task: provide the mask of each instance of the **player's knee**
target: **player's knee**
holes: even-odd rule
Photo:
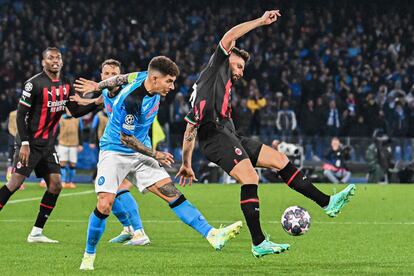
[[[230,175],[236,179],[239,183],[244,184],[258,184],[259,182],[259,177],[257,173],[253,167],[250,169],[240,170],[232,172],[231,173]]]
[[[59,194],[61,192],[62,188],[62,184],[60,179],[51,179],[49,180],[48,191],[51,193],[55,194]]]
[[[99,197],[98,199],[97,208],[102,214],[109,215],[112,209],[113,202],[113,198],[111,197]]]
[[[272,160],[272,167],[279,170],[284,168],[289,162],[290,161],[288,157],[283,153],[276,151],[275,152],[275,156]]]

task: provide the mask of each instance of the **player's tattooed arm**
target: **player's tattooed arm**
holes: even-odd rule
[[[197,133],[197,126],[189,123],[187,123],[186,129],[184,134],[183,145],[183,163],[191,167],[192,154],[195,146],[195,144]]]
[[[180,186],[184,186],[188,184],[192,185],[193,180],[198,181],[192,168],[192,154],[194,149],[197,133],[197,126],[193,124],[187,123],[186,129],[184,134],[183,143],[182,153],[183,157],[182,160],[182,164],[179,170],[176,175],[179,179]]]
[[[170,167],[173,162],[174,164],[174,160],[173,155],[167,152],[162,152],[154,150],[146,146],[138,140],[135,136],[131,135],[127,135],[122,132],[121,133],[121,142],[128,147],[138,152],[151,157],[157,160],[160,164],[165,165]]]
[[[106,88],[111,88],[123,85],[128,83],[128,80],[129,74],[121,74],[107,79],[100,82],[99,82],[98,86],[98,90],[100,90],[100,91]]]
[[[127,135],[122,132],[121,133],[121,142],[126,146],[138,152],[143,154],[154,158],[155,156],[155,151],[152,149],[147,147],[136,138],[135,136],[131,135]]]

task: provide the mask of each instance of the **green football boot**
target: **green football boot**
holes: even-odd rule
[[[343,190],[342,191],[331,196],[330,199],[328,206],[324,208],[326,214],[331,217],[336,217],[338,213],[340,213],[341,209],[348,203],[350,199],[355,193],[356,188],[355,184],[350,184]]]

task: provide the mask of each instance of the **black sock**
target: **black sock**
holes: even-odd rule
[[[47,191],[46,191],[41,201],[38,215],[34,226],[43,229],[46,222],[54,208],[56,204],[59,194],[53,194]]]
[[[279,171],[279,175],[288,186],[293,189],[305,196],[316,202],[320,207],[326,207],[329,203],[330,197],[319,190],[315,187],[307,177],[302,174],[300,170],[298,170],[290,161],[283,169]]]
[[[11,196],[14,192],[11,192],[5,184],[1,189],[0,187],[0,212],[2,209],[6,204]]]
[[[104,220],[105,219],[110,215],[108,215],[104,214],[100,212],[97,208],[97,206],[94,210],[94,214],[99,218]]]
[[[254,245],[257,245],[261,243],[266,239],[262,231],[260,224],[260,217],[259,200],[257,192],[258,185],[252,184],[246,184],[241,186],[241,199],[240,204],[250,232],[252,239]]]

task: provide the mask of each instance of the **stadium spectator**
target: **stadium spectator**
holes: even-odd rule
[[[276,121],[276,125],[282,140],[285,141],[289,141],[294,131],[296,130],[297,124],[296,116],[294,112],[289,107],[289,101],[285,100],[282,105],[282,109],[278,111]]]
[[[334,136],[338,136],[340,132],[341,126],[341,120],[339,111],[336,105],[336,101],[334,100],[330,100],[329,105],[329,110],[327,111],[326,118],[326,127],[327,135],[332,137]]]
[[[256,135],[260,135],[261,133],[261,121],[262,117],[261,114],[263,110],[263,108],[265,108],[267,104],[267,100],[266,99],[260,92],[255,79],[253,79],[250,83],[250,93],[249,98],[247,101],[247,106],[251,113],[252,113],[251,126],[251,134]]]
[[[335,183],[348,183],[351,176],[351,173],[344,162],[349,159],[349,151],[350,151],[349,147],[343,146],[338,138],[334,137],[331,141],[331,148],[324,157],[326,162],[323,166],[323,174],[328,178],[330,182]]]

